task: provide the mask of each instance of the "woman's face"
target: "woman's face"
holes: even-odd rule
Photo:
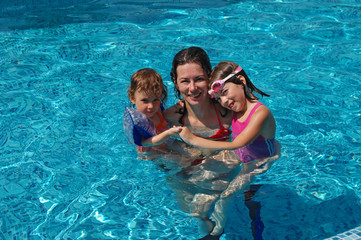
[[[195,63],[189,63],[177,66],[177,74],[176,87],[180,92],[184,100],[191,105],[195,105],[200,104],[204,101],[208,100],[209,96],[208,95],[208,76],[199,64]]]

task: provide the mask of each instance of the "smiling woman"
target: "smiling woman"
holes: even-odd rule
[[[231,132],[229,128],[231,121],[231,113],[215,102],[209,97],[208,92],[209,77],[211,72],[211,65],[207,53],[202,49],[198,47],[192,47],[182,50],[175,55],[173,62],[171,74],[177,96],[182,98],[183,106],[179,111],[179,106],[173,106],[166,110],[164,114],[166,118],[171,124],[181,126],[187,126],[198,135],[208,139],[221,140],[228,140],[230,136]],[[227,180],[231,175],[232,169],[240,162],[233,158],[233,162],[228,164],[225,172],[220,171],[222,164],[227,161],[216,152],[205,149],[191,159],[189,165],[189,169],[185,169],[182,175],[186,176],[184,180],[174,181],[178,184],[170,184],[179,195],[176,199],[182,199],[184,210],[189,212],[196,217],[202,222],[206,223],[206,232],[210,233],[213,228],[213,223],[209,220],[210,215],[209,211],[213,202],[217,200],[219,196],[219,192],[227,185]],[[205,179],[204,175],[207,171],[200,170],[202,176],[198,176],[200,183],[194,183],[194,187],[183,187],[185,185],[180,182],[186,181],[193,178],[192,173],[195,169],[204,168],[212,161],[218,168],[210,179]],[[227,177],[222,182],[223,186],[219,187],[219,173]],[[205,182],[209,183],[207,187],[200,187],[199,184],[204,184]],[[215,192],[209,192],[205,189],[219,189]],[[220,159],[218,163],[213,159]],[[216,235],[222,234],[220,230]]]
[[[174,125],[181,125],[195,128],[193,130],[202,136],[207,137],[211,136],[220,129],[228,129],[231,122],[231,113],[210,98],[208,94],[208,89],[209,77],[212,69],[208,55],[204,50],[198,47],[192,47],[182,50],[175,55],[172,66],[171,75],[177,97],[181,99],[185,106],[179,110],[178,106],[171,107],[164,112],[167,121]]]
[[[178,90],[183,97],[183,99],[187,105],[201,105],[205,103],[209,103],[209,99],[208,95],[203,93],[207,93],[208,89],[208,76],[199,64],[195,63],[188,63],[190,64],[180,65],[177,70],[178,78],[175,85]]]

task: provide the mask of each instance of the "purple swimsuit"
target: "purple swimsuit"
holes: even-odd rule
[[[235,150],[235,152],[239,157],[242,162],[248,162],[257,159],[273,156],[275,153],[274,139],[266,139],[260,135],[252,142],[248,145]],[[244,122],[240,122],[237,118],[237,114],[236,111],[233,115],[232,123],[233,140],[246,128],[249,123],[251,117],[255,111],[262,103],[258,102],[252,110],[247,118]]]

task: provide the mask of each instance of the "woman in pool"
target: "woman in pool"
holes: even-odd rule
[[[210,98],[208,94],[208,88],[209,78],[212,68],[207,53],[202,49],[198,47],[192,47],[182,50],[175,55],[171,72],[171,77],[174,84],[177,97],[182,99],[183,107],[180,108],[178,104],[167,109],[164,113],[167,120],[171,125],[186,126],[194,133],[200,136],[214,140],[226,140],[230,139],[231,133],[229,129],[232,119],[232,112],[224,108],[218,103]]]
[[[177,97],[181,98],[182,108],[178,104],[164,111],[164,116],[171,126],[186,126],[194,133],[204,138],[223,141],[229,140],[231,136],[231,132],[229,128],[232,120],[232,112],[224,108],[218,103],[209,97],[208,92],[209,77],[211,72],[211,65],[207,53],[202,49],[198,47],[192,47],[182,50],[175,55],[172,66],[171,77],[174,84]],[[175,192],[183,210],[191,213],[191,215],[197,217],[206,223],[206,232],[210,233],[214,225],[209,218],[209,210],[213,202],[218,199],[222,191],[226,189],[230,181],[237,173],[236,167],[240,162],[238,158],[233,151],[224,151],[219,153],[205,149],[202,151],[194,151],[193,155],[188,163],[188,167],[184,168],[182,172],[168,177],[168,182]],[[183,151],[184,146],[180,146],[178,150]]]

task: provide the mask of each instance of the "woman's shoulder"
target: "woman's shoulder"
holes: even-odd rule
[[[222,123],[227,125],[231,123],[233,114],[233,111],[231,111],[223,107],[220,103],[216,102],[215,105],[217,112],[219,115],[220,119],[222,119]]]
[[[229,110],[223,107],[220,103],[216,102],[214,103],[217,110],[222,116],[222,117],[226,117],[230,115],[232,115],[232,111]]]
[[[179,103],[176,104],[168,108],[163,111],[163,115],[167,122],[173,125],[179,125],[179,118],[180,118],[182,114],[181,113],[181,109],[185,106],[181,106],[181,104]]]

